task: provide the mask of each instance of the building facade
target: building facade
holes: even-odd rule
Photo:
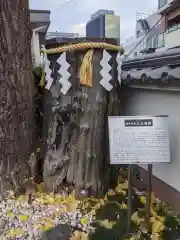
[[[38,65],[41,63],[40,48],[41,45],[45,44],[45,36],[49,27],[51,21],[50,20],[50,11],[44,10],[30,10],[30,20],[32,32],[31,51],[32,55],[32,59],[33,65]]]
[[[180,2],[177,0],[169,0],[168,3],[161,8],[159,10],[159,14],[161,17],[164,24],[163,25],[163,31],[161,35],[158,36],[162,39],[163,39],[163,47],[159,49],[161,51],[165,49],[173,48],[178,47],[180,46],[180,40],[179,42],[180,36]]]
[[[93,38],[104,38],[105,34],[104,21],[105,23],[104,16],[105,15],[101,15],[96,18],[92,19],[87,23],[86,28],[86,37]]]
[[[55,38],[78,38],[79,36],[79,34],[77,33],[73,33],[59,32],[47,32],[46,36],[46,40],[52,39]]]
[[[120,38],[120,16],[115,15],[113,10],[105,10],[101,9],[91,15],[91,19],[86,25],[86,37],[93,38],[113,38],[118,40],[119,42]]]

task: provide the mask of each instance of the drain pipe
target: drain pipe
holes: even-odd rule
[[[40,32],[48,27],[45,24],[44,26],[33,29],[32,34],[32,53],[33,65],[38,66],[41,64],[41,59],[40,48],[39,33]]]

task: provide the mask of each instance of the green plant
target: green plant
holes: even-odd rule
[[[164,223],[167,228],[173,230],[177,229],[178,225],[178,223],[176,217],[177,216],[175,216],[171,213],[167,213],[164,219]]]

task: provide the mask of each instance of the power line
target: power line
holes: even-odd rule
[[[58,8],[58,10],[73,2],[77,0],[70,0],[66,2],[65,3],[60,5]]]
[[[168,12],[170,8],[171,9],[174,3],[172,3],[166,10],[159,20],[155,23],[152,27],[146,34],[136,45],[130,52],[127,56],[127,57],[133,53],[133,52],[143,41],[148,35],[159,23],[163,18],[167,12],[167,10]],[[153,37],[153,35],[149,38],[148,39],[145,43],[147,43],[147,41]]]

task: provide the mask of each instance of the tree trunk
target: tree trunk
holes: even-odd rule
[[[100,72],[101,68],[100,63],[102,56],[102,50],[95,50],[93,57],[93,76],[92,87],[81,85],[79,81],[78,74],[81,63],[85,53],[83,52],[67,53],[67,59],[71,66],[69,70],[72,76],[70,80],[72,84],[71,90],[65,95],[60,95],[60,87],[57,75],[57,68],[60,68],[55,63],[59,56],[49,56],[51,61],[54,74],[55,82],[51,89],[51,93],[47,92],[45,105],[49,112],[44,118],[44,137],[48,139],[49,147],[46,154],[44,165],[44,181],[48,190],[58,191],[64,181],[69,184],[75,186],[78,194],[82,190],[87,190],[89,195],[100,196],[103,192],[104,188],[107,187],[109,166],[109,160],[108,129],[107,125],[108,115],[119,114],[119,102],[117,74],[116,53],[111,53],[112,57],[112,78],[111,82],[114,87],[111,92],[107,92],[99,83],[101,79]]]
[[[0,57],[0,161],[1,193],[10,187],[12,187],[11,184],[16,188],[19,186],[19,182],[26,176],[28,176],[27,165],[28,156],[31,151],[33,135],[33,85],[34,85],[33,81],[31,57],[31,38],[30,21],[28,4],[28,0],[2,0],[0,3],[0,24],[1,28],[0,35],[0,50],[1,48]]]

